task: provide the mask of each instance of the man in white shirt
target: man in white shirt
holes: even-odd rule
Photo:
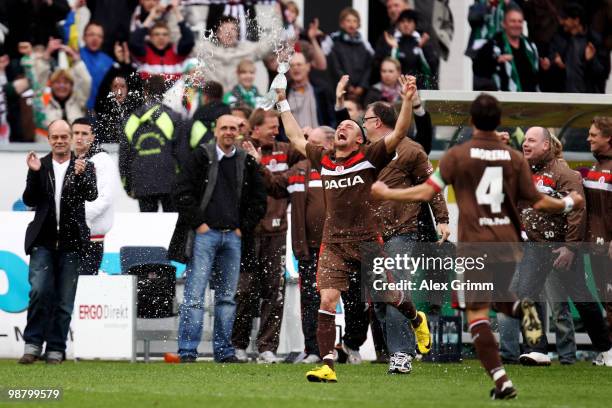
[[[89,118],[77,118],[72,124],[73,142],[74,150],[77,157],[86,159],[92,162],[95,167],[98,198],[94,201],[85,203],[86,221],[90,231],[90,240],[84,243],[81,253],[81,261],[79,271],[79,275],[93,275],[97,274],[102,261],[104,250],[104,238],[113,225],[114,213],[113,203],[115,198],[119,179],[118,167],[107,152],[96,142],[92,127]]]

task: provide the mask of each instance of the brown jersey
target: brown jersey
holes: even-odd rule
[[[532,204],[538,201],[540,196],[532,181],[529,165],[522,155],[493,137],[475,136],[469,141],[450,149],[442,158],[438,170],[427,180],[439,193],[446,184],[452,184],[454,189],[459,212],[458,225],[458,241],[463,242],[518,242],[520,237],[520,220],[517,204],[519,200]]]
[[[306,154],[313,167],[319,171],[323,182],[326,211],[322,243],[336,243],[362,241],[376,238],[381,232],[375,214],[375,205],[371,197],[371,185],[376,181],[379,171],[387,165],[394,155],[387,153],[385,142],[383,138],[377,142],[360,148],[344,158],[336,158],[334,152],[306,143]]]
[[[583,240],[585,215],[584,209],[575,210],[568,214],[551,214],[536,210],[525,205],[521,212],[521,216],[523,227],[530,241],[543,242],[578,242]],[[579,173],[569,168],[566,162],[549,156],[542,163],[531,166],[533,182],[539,192],[555,198],[561,198],[567,195],[571,191],[576,191],[582,195],[583,191]]]
[[[433,169],[427,155],[420,144],[408,138],[404,138],[397,147],[395,155],[392,160],[379,174],[379,179],[392,188],[406,188],[423,182],[431,175]],[[389,200],[381,202],[378,211],[384,227],[383,234],[386,237],[418,231],[418,215],[421,210],[421,204],[417,202],[402,202]],[[448,211],[442,193],[438,193],[432,202],[432,207],[437,223],[448,223]]]
[[[597,162],[588,172],[583,181],[587,210],[587,232],[586,237],[587,241],[592,242],[598,245],[607,245],[612,239],[612,150],[605,155],[596,156]]]
[[[303,158],[300,154],[287,143],[281,142],[275,142],[272,146],[261,146],[262,154],[260,164],[273,174],[279,174],[286,173],[290,167],[298,161]],[[271,235],[284,234],[287,230],[287,214],[288,200],[285,198],[275,198],[269,194],[267,200],[267,210],[265,215],[256,229],[256,234]],[[258,147],[256,139],[254,142],[255,146]]]

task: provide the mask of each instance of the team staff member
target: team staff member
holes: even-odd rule
[[[471,140],[450,149],[441,160],[438,170],[423,184],[405,189],[390,189],[381,181],[372,186],[373,195],[379,199],[405,201],[429,201],[448,184],[453,184],[459,208],[459,221],[458,242],[463,243],[511,243],[520,241],[520,219],[517,207],[518,200],[523,200],[538,210],[554,213],[580,208],[585,200],[574,191],[562,200],[539,194],[533,184],[528,164],[521,154],[504,144],[495,131],[501,121],[501,108],[497,100],[490,95],[480,94],[472,104],[470,111],[474,134]],[[498,311],[522,320],[523,334],[531,344],[535,344],[542,335],[542,327],[532,300],[508,302],[515,297],[509,292],[509,285],[516,268],[516,255],[511,252],[498,254],[494,263],[478,276],[472,276],[472,281],[491,282],[495,271],[495,290],[484,294],[466,291],[467,315],[470,330],[478,356],[483,366],[496,384],[491,393],[492,399],[506,399],[515,398],[517,393],[502,364],[497,345],[489,324],[489,309],[493,299],[503,300],[494,304]],[[466,271],[466,280],[471,277]]]
[[[308,372],[307,379],[313,382],[337,382],[333,356],[335,337],[335,311],[342,292],[349,290],[349,281],[359,279],[362,259],[360,243],[375,243],[380,240],[374,204],[368,197],[369,188],[375,181],[379,171],[391,161],[396,147],[405,136],[411,120],[411,98],[416,91],[415,78],[403,76],[402,81],[405,92],[400,119],[394,131],[377,142],[366,146],[363,129],[356,122],[349,120],[342,121],[336,131],[333,150],[325,150],[321,147],[313,146],[307,142],[286,101],[284,90],[278,90],[279,101],[278,106],[287,135],[293,146],[308,158],[313,166],[320,170],[323,182],[326,212],[317,276],[317,283],[321,298],[321,303],[318,316],[317,338],[324,365]],[[389,300],[409,319],[419,321],[419,329],[425,329],[427,323],[418,313],[411,301],[405,301],[401,293],[393,291]]]
[[[113,203],[115,198],[119,176],[116,164],[107,152],[103,150],[97,141],[90,122],[88,118],[77,118],[72,125],[74,148],[77,157],[83,157],[89,160],[94,164],[96,175],[98,195],[97,199],[91,202],[85,202],[85,208],[87,225],[90,229],[90,240],[85,243],[82,252],[79,274],[86,275],[93,275],[97,274],[102,261],[104,250],[104,237],[112,227],[114,216],[114,207]]]
[[[69,329],[78,279],[79,252],[91,236],[85,217],[85,202],[97,199],[96,176],[93,163],[77,158],[71,154],[72,131],[69,124],[62,119],[50,123],[48,130],[48,141],[52,152],[40,160],[33,151],[27,155],[28,175],[23,200],[27,207],[36,207],[34,219],[28,226],[25,242],[25,253],[30,255],[29,274],[30,291],[26,327],[24,331],[25,350],[19,364],[31,364],[42,357],[42,346],[46,342],[46,361],[50,364],[60,364],[65,358],[66,340]]]
[[[612,292],[610,288],[612,280],[609,271],[609,266],[612,259],[612,219],[610,215],[612,208],[612,117],[595,117],[589,131],[588,141],[592,152],[597,162],[589,171],[583,181],[587,206],[587,223],[586,240],[591,243],[591,263],[598,291],[607,313],[608,326],[612,328]],[[601,352],[593,362],[597,365],[612,366],[612,352]]]
[[[410,253],[414,250],[415,243],[419,241],[418,230],[418,218],[422,206],[418,203],[402,203],[394,201],[383,201],[376,212],[380,215],[383,226],[384,250],[388,257]],[[376,302],[375,311],[384,331],[387,348],[390,354],[389,373],[409,373],[411,369],[411,361],[415,354],[415,338],[406,318],[392,306]],[[405,136],[397,146],[394,158],[380,173],[378,178],[391,186],[400,188],[412,186],[426,180],[433,171],[432,165],[420,144]],[[391,133],[396,125],[397,117],[393,106],[386,102],[376,102],[367,107],[363,123],[370,143],[374,143]],[[431,203],[443,242],[451,234],[448,225],[448,212],[443,195],[439,192]],[[429,352],[431,345],[429,337],[417,340],[419,352],[424,355]],[[397,281],[407,278],[398,274],[393,278]]]
[[[584,229],[586,218],[586,210],[580,209],[566,214],[549,214],[526,207],[521,213],[521,220],[528,238],[519,276],[518,293],[519,297],[539,298],[550,273],[557,273],[566,293],[558,294],[557,302],[568,296],[573,300],[592,342],[594,349],[599,352],[608,352],[612,346],[607,325],[596,302],[587,287],[584,276],[583,258],[579,244],[584,240]],[[533,182],[541,193],[558,198],[565,197],[571,190],[583,194],[583,189],[579,173],[569,168],[566,162],[556,156],[562,149],[560,142],[556,141],[546,128],[532,127],[526,132],[523,148],[524,155],[531,167]],[[532,349],[528,344],[524,353],[520,357],[521,364],[529,365],[550,365],[550,359],[547,354],[547,345],[546,336],[542,336],[539,342]],[[567,243],[566,245],[548,243]]]
[[[287,215],[288,199],[284,198],[278,199],[268,194],[266,214],[257,227],[253,236],[245,236],[243,240],[241,272],[236,297],[237,304],[236,319],[231,341],[236,349],[236,358],[247,362],[248,357],[246,352],[252,328],[252,322],[261,303],[260,328],[257,335],[258,361],[264,363],[275,363],[283,360],[276,356],[284,306],[284,263],[286,247]],[[286,173],[291,166],[300,160],[300,156],[289,144],[275,140],[279,130],[279,121],[277,112],[258,109],[252,113],[249,121],[252,130],[251,140],[255,147],[261,149],[261,163],[270,173],[277,174]]]

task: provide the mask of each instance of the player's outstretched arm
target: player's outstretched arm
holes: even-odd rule
[[[306,140],[303,132],[301,128],[290,111],[286,96],[285,90],[277,89],[278,103],[281,119],[287,136],[294,148],[304,156],[306,156]]]
[[[434,187],[427,183],[425,183],[415,186],[403,189],[390,189],[384,182],[378,181],[371,186],[372,195],[375,199],[382,200],[389,200],[407,202],[412,202],[431,201],[436,193]]]
[[[387,152],[391,153],[395,150],[397,146],[406,135],[410,127],[412,119],[412,103],[414,95],[417,91],[416,82],[416,77],[405,75],[401,75],[398,82],[400,82],[403,101],[396,125],[393,131],[385,137],[385,141]]]
[[[569,212],[575,209],[581,209],[584,205],[584,199],[581,195],[574,191],[572,191],[567,196],[561,199],[554,198],[547,195],[541,195],[540,200],[533,204],[532,207],[537,210],[549,213],[556,213]]]

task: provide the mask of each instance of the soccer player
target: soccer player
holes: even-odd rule
[[[333,355],[336,331],[335,326],[335,311],[342,292],[348,291],[350,280],[359,279],[362,259],[360,248],[361,243],[381,243],[374,210],[375,206],[369,196],[369,191],[379,172],[392,160],[397,146],[405,136],[411,121],[412,96],[416,91],[415,78],[404,76],[401,80],[405,94],[398,122],[393,132],[374,143],[365,145],[365,133],[358,123],[350,119],[342,121],[336,130],[333,150],[326,150],[320,146],[314,146],[307,142],[301,129],[291,112],[283,90],[278,90],[279,101],[277,105],[287,135],[293,146],[308,158],[315,169],[319,170],[323,181],[326,212],[317,275],[317,286],[321,299],[318,315],[317,340],[324,365],[307,372],[306,377],[311,382],[337,382]],[[418,337],[419,330],[429,336],[426,320],[409,300],[404,299],[402,292],[392,292],[388,301],[413,322]]]
[[[482,94],[472,103],[470,111],[473,136],[471,140],[450,149],[441,160],[439,167],[424,184],[404,189],[391,189],[379,181],[372,186],[373,197],[385,200],[412,201],[429,201],[448,184],[453,184],[459,210],[458,242],[480,242],[518,243],[520,235],[520,219],[516,203],[522,199],[537,210],[555,213],[568,212],[583,205],[584,199],[579,194],[572,192],[562,199],[557,199],[538,193],[532,181],[529,166],[520,153],[505,145],[495,132],[501,121],[501,107],[493,96]],[[506,261],[494,264],[497,281],[503,280],[489,296],[471,297],[473,292],[466,292],[467,319],[477,354],[483,366],[495,383],[495,387],[491,392],[492,399],[510,399],[517,396],[516,390],[505,372],[489,322],[489,312],[493,294],[498,299],[512,299],[508,287],[516,266],[515,261]],[[524,335],[530,344],[535,344],[542,335],[542,328],[533,301],[526,299],[520,302],[496,302],[495,307],[500,312],[521,319]]]

